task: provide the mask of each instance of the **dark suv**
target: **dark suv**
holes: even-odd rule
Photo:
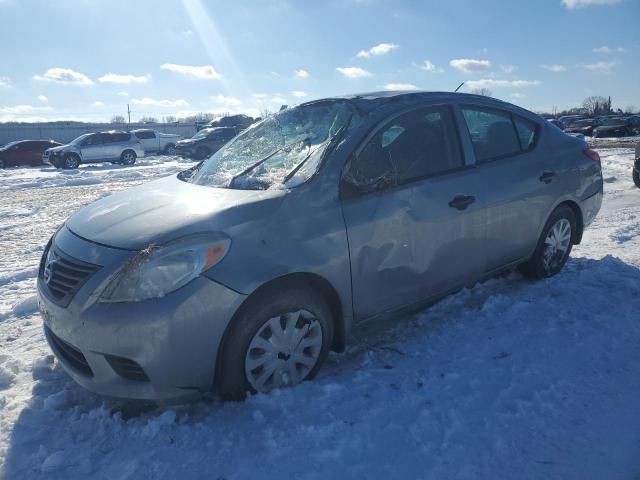
[[[0,168],[12,166],[31,165],[43,165],[42,155],[44,151],[53,147],[62,145],[52,140],[24,140],[12,142],[0,148]]]
[[[193,158],[198,160],[202,160],[208,157],[217,151],[229,141],[236,136],[237,132],[236,127],[220,127],[216,128],[209,128],[203,129],[196,133],[192,138],[176,142],[176,154],[180,156]]]

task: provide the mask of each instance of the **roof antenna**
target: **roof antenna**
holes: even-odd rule
[[[465,84],[465,81],[464,81],[455,89],[454,93],[457,93],[460,88]]]

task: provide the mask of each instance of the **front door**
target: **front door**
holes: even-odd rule
[[[483,199],[479,195],[481,189],[473,169],[465,168],[458,138],[449,106],[437,106],[416,109],[397,116],[373,132],[347,164],[341,186],[342,205],[349,243],[354,311],[358,320],[399,308],[416,304],[477,280],[484,270],[485,226]]]

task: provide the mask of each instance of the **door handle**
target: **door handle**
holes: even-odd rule
[[[460,210],[464,210],[470,205],[475,202],[475,197],[467,195],[457,195],[450,201],[448,205],[453,208]]]
[[[551,183],[553,179],[557,174],[555,172],[549,171],[545,171],[539,178],[540,181],[547,184]]]

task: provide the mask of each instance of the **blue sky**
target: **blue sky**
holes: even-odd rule
[[[199,111],[252,113],[325,96],[388,89],[454,90],[461,81],[468,81],[462,91],[480,87],[489,88],[495,96],[537,111],[576,106],[588,95],[611,95],[614,106],[640,108],[640,0],[549,0],[527,1],[487,0],[411,1],[407,0],[225,1],[183,0],[59,0],[0,0],[0,121],[58,119],[107,120],[117,114],[125,115],[127,102],[132,106],[132,121],[142,116],[188,115]]]

